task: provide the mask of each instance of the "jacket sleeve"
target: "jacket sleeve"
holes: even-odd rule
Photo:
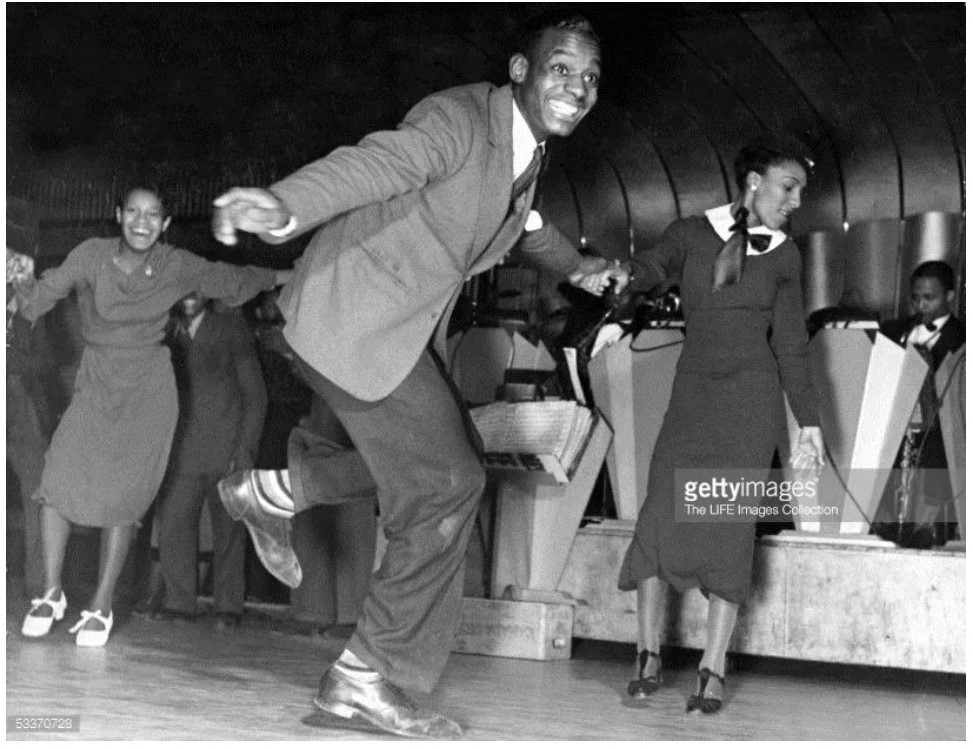
[[[805,321],[803,297],[801,286],[801,259],[796,247],[789,241],[779,249],[783,255],[783,271],[779,279],[774,305],[770,345],[776,356],[783,386],[793,413],[800,426],[819,426],[818,404],[810,376],[807,359],[808,339]]]
[[[632,273],[630,287],[633,292],[642,292],[649,291],[660,284],[673,274],[681,274],[687,254],[690,240],[687,234],[688,223],[684,221],[676,221],[668,226],[660,240],[649,248],[636,252],[630,260],[630,269]]]
[[[471,112],[458,101],[450,97],[434,95],[423,100],[411,110],[396,130],[373,132],[355,146],[341,147],[271,186],[270,190],[285,203],[297,222],[295,231],[282,238],[260,235],[269,244],[287,241],[320,225],[332,218],[353,209],[392,198],[423,187],[428,183],[449,176],[464,164],[472,148],[474,129]]]
[[[525,232],[519,242],[519,249],[527,261],[539,268],[550,272],[557,276],[565,277],[577,269],[583,257],[569,240],[550,222],[545,219],[544,224],[540,229]]]

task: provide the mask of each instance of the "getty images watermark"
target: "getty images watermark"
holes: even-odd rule
[[[781,471],[752,471],[725,469],[676,469],[675,474],[675,508],[677,521],[696,522],[760,521],[829,520],[840,520],[842,497],[822,498],[817,474],[811,473],[786,477]]]
[[[797,472],[777,470],[679,469],[675,470],[675,520],[683,522],[818,522],[825,523],[865,519],[872,521],[882,517],[886,520],[900,519],[910,521],[928,515],[929,509],[952,503],[965,496],[965,470],[915,468],[897,469],[855,469]]]

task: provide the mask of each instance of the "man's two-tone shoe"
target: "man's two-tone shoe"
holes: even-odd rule
[[[271,515],[262,508],[258,495],[259,489],[255,469],[235,473],[220,481],[218,485],[219,494],[224,506],[231,517],[244,523],[253,541],[258,557],[269,572],[287,586],[297,588],[300,584],[302,577],[301,567],[291,542],[291,524],[289,520]]]

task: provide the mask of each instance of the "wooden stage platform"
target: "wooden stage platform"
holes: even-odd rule
[[[916,550],[899,548],[877,539],[785,533],[756,540],[753,586],[730,645],[730,652],[850,665],[879,666],[957,673],[966,673],[966,550]],[[635,593],[622,593],[616,585],[621,562],[633,536],[634,522],[611,520],[580,529],[575,537],[557,590],[574,604],[573,637],[624,642],[636,641]],[[705,645],[706,601],[696,590],[672,597],[666,642],[677,647],[701,648]]]
[[[437,692],[419,701],[447,712],[465,727],[467,740],[960,739],[966,734],[964,679],[955,675],[816,664],[761,658],[740,658],[729,676],[727,705],[718,716],[686,715],[683,704],[693,685],[697,653],[677,648],[667,652],[666,684],[647,709],[633,710],[620,704],[625,684],[632,677],[634,649],[628,644],[575,640],[571,660],[540,661],[453,654]],[[319,719],[310,703],[321,673],[342,648],[342,641],[284,633],[274,622],[250,613],[241,629],[217,633],[205,619],[189,624],[153,622],[133,617],[119,623],[106,649],[77,649],[67,630],[77,613],[75,606],[46,641],[25,641],[18,630],[28,602],[15,594],[20,581],[7,581],[6,687],[7,739],[156,740],[375,740],[395,737],[357,731]],[[12,716],[67,716],[80,716],[80,731],[69,733],[25,733],[10,730]]]

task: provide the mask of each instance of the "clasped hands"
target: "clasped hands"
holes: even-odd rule
[[[611,283],[615,282],[615,293],[621,293],[629,283],[631,273],[617,261],[611,262],[602,258],[592,257],[584,257],[579,265],[568,277],[569,281],[572,285],[596,296],[602,296]]]

